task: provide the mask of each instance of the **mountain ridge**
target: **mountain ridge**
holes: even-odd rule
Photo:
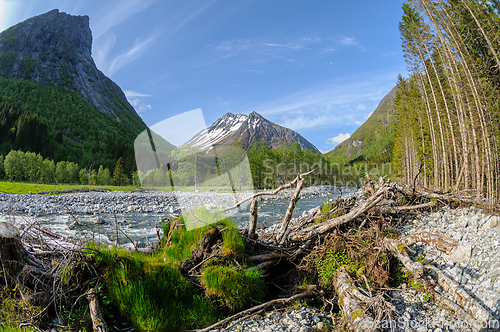
[[[281,126],[266,119],[254,111],[248,115],[240,114],[226,113],[206,129],[202,130],[187,142],[186,144],[196,147],[204,151],[208,151],[214,146],[226,145],[231,145],[235,143],[240,143],[247,149],[251,147],[254,142],[262,142],[271,148],[276,148],[283,144],[290,145],[296,141],[302,149],[311,149],[316,153],[320,153],[318,149],[306,139],[298,133],[288,128]]]
[[[135,166],[133,143],[136,136],[148,127],[127,100],[121,88],[97,68],[92,57],[92,33],[90,29],[88,16],[74,16],[55,10],[30,18],[7,29],[0,33],[0,155],[4,155],[13,150],[31,151],[41,153],[44,158],[50,158],[56,161],[72,161],[82,165],[102,165],[111,169],[120,157],[124,158],[127,169],[132,170]],[[32,131],[33,126],[44,130]]]

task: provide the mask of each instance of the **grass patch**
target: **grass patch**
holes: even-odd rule
[[[206,208],[202,207],[194,211],[194,215],[187,216],[186,221],[183,215],[171,223],[166,223],[162,225],[164,237],[162,240],[162,246],[167,248],[162,251],[165,262],[178,266],[183,260],[189,259],[193,251],[208,230],[213,227],[228,227],[228,230],[238,232],[234,228],[230,219],[223,216],[221,212],[212,213]],[[228,242],[230,243],[234,235],[230,235]],[[230,244],[232,249],[235,245]],[[242,244],[243,239],[240,236]],[[169,243],[167,247],[167,240]],[[203,220],[203,222],[197,220]]]
[[[233,257],[240,261],[242,261],[244,257],[245,250],[245,246],[244,239],[240,235],[238,231],[230,221],[227,225],[227,229],[222,233],[223,241],[223,245],[222,252],[224,256],[229,257]]]
[[[37,193],[47,191],[55,191],[73,189],[90,189],[104,188],[109,189],[113,191],[128,191],[137,190],[138,188],[131,186],[113,186],[109,185],[103,186],[95,186],[81,185],[63,184],[59,185],[55,184],[41,184],[25,182],[18,182],[0,181],[0,192],[11,194],[22,194]]]
[[[249,306],[253,300],[258,301],[264,296],[264,285],[262,271],[251,269],[239,269],[234,267],[218,266],[212,266],[204,269],[201,280],[206,289],[207,296],[213,296],[218,297],[230,310],[240,310]]]
[[[141,331],[174,331],[198,328],[212,324],[221,318],[214,305],[201,293],[196,291],[189,282],[183,277],[175,266],[165,262],[164,252],[156,255],[147,255],[135,252],[128,252],[124,249],[117,249],[97,248],[99,252],[93,255],[97,265],[104,269],[104,305],[106,300],[115,307],[121,317],[128,320]]]

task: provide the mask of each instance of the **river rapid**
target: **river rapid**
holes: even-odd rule
[[[164,218],[172,218],[186,210],[202,204],[211,208],[223,208],[233,205],[235,201],[251,195],[253,193],[239,193],[236,198],[234,194],[209,192],[168,192],[154,191],[127,193],[117,191],[101,193],[97,192],[66,194],[54,196],[32,195],[18,195],[0,194],[0,221],[7,221],[22,229],[33,223],[57,234],[84,241],[92,240],[102,244],[115,244],[118,225],[118,244],[131,248],[133,242],[141,246],[155,245],[162,234],[161,225]],[[263,196],[258,205],[258,213],[259,227],[269,227],[283,218],[290,201],[291,190],[287,189],[274,196]],[[297,217],[308,211],[341,194],[339,188],[330,186],[304,187],[292,217]],[[247,228],[249,217],[249,201],[240,208],[228,211],[227,214],[237,226]],[[356,190],[355,188],[342,188],[342,194],[347,194]],[[98,216],[101,223],[95,223]]]

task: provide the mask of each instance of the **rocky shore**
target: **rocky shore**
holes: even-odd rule
[[[412,247],[411,255],[425,260],[424,264],[433,265],[457,282],[464,290],[475,298],[496,320],[490,323],[494,331],[499,330],[500,310],[500,217],[489,215],[474,207],[454,208],[444,207],[435,212],[426,212],[415,214],[408,212],[406,220],[402,224],[393,225],[403,237],[419,231],[439,232],[464,244],[466,249],[459,255],[446,256],[427,244],[418,243]],[[94,214],[138,212],[173,212],[178,210],[183,201],[193,204],[215,202],[234,205],[234,195],[226,193],[189,193],[152,191],[131,193],[117,192],[100,192],[68,194],[56,196],[0,194],[0,214],[15,211],[34,215],[41,214],[67,214],[69,210],[73,213]],[[451,311],[443,307],[426,294],[412,289],[410,285],[403,284],[401,288],[388,291],[386,300],[394,306],[393,321],[379,321],[382,330],[390,330],[392,325],[395,331],[474,331],[467,323],[461,320]],[[330,313],[314,308],[296,305],[290,308],[270,311],[259,315],[242,318],[224,329],[216,329],[212,331],[293,331],[297,332],[325,330],[336,322]],[[335,187],[313,187],[302,190],[301,197],[327,196],[334,197],[337,193]],[[289,198],[291,190],[280,192],[279,198]],[[268,235],[274,231],[272,226],[259,231]],[[267,200],[277,198],[263,196]],[[362,195],[355,192],[350,195]],[[308,212],[313,213],[315,208]]]
[[[439,232],[462,243],[469,249],[454,257],[448,257],[430,246],[422,243],[415,244],[412,256],[425,258],[425,264],[432,264],[458,283],[496,318],[489,323],[492,331],[500,331],[500,217],[485,214],[473,207],[452,209],[447,206],[436,212],[418,214],[410,214],[406,222],[396,226],[402,236],[412,234],[418,231]],[[474,331],[466,322],[459,319],[454,312],[444,308],[426,294],[412,289],[409,285],[403,284],[401,288],[390,291],[388,300],[395,308],[393,319],[377,322],[382,330],[390,331],[392,326],[395,331],[431,331],[435,332],[448,331]],[[332,316],[327,312],[312,308],[303,307],[296,309],[270,311],[265,314],[244,319],[226,329],[215,330],[211,332],[226,331],[234,332],[241,331],[254,331],[267,332],[290,331],[298,332],[315,331],[323,331],[332,326]],[[267,232],[272,232],[272,228],[268,228]]]
[[[74,193],[59,195],[38,195],[10,194],[0,193],[0,213],[15,212],[22,212],[30,215],[51,214],[101,214],[124,213],[164,213],[177,211],[182,207],[191,207],[202,204],[212,207],[216,206],[222,208],[228,207],[236,203],[236,198],[241,199],[253,194],[249,192],[233,194],[234,193],[201,192],[166,192],[155,190],[150,190],[142,192],[122,192],[118,191],[108,192],[96,192]],[[337,187],[329,186],[317,186],[303,189],[301,193],[301,198],[321,196],[337,196],[340,192]],[[281,192],[274,196],[261,196],[265,200],[285,199],[290,197],[290,189]],[[344,188],[344,192],[352,191],[354,188]]]

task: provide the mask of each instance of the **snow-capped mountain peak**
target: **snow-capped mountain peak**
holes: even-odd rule
[[[253,112],[248,115],[227,113],[217,120],[208,128],[201,131],[190,140],[186,144],[196,147],[203,151],[208,151],[214,147],[224,145],[231,145],[238,142],[246,148],[250,147],[252,143],[262,141],[271,148],[276,148],[285,142],[287,146],[296,141],[302,149],[311,149],[319,153],[317,148],[299,134],[292,130],[278,125],[264,118],[256,112]]]

